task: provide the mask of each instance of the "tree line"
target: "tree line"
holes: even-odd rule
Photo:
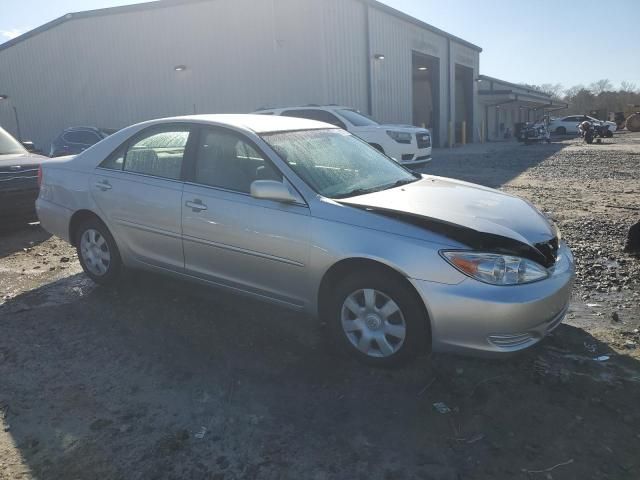
[[[585,114],[593,111],[606,112],[620,112],[639,111],[640,107],[633,108],[632,105],[640,105],[640,89],[635,83],[624,81],[616,88],[609,79],[601,79],[586,86],[581,84],[566,88],[561,83],[553,84],[547,83],[539,85],[526,85],[529,87],[541,91],[550,95],[554,98],[568,103],[569,107],[563,114]]]

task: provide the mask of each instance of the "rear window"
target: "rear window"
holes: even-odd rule
[[[361,113],[351,109],[341,109],[337,111],[337,112],[355,126],[359,127],[362,126],[370,126],[379,125],[379,123],[367,116]]]
[[[101,140],[97,133],[92,132],[84,130],[74,131],[64,133],[63,137],[65,141],[72,143],[87,145],[92,145],[96,143]]]

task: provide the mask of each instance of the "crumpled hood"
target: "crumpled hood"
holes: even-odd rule
[[[440,225],[448,225],[486,234],[502,237],[532,246],[540,242],[547,242],[556,236],[557,232],[555,228],[538,210],[525,200],[493,189],[461,181],[440,177],[423,175],[421,180],[404,186],[340,200],[341,203],[388,214],[397,214],[401,217],[436,221]],[[464,232],[458,232],[456,239],[464,243]]]

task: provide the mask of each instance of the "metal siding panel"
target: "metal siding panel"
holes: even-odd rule
[[[85,124],[115,128],[151,118],[192,113],[195,107],[197,113],[250,112],[261,106],[315,103],[342,103],[366,111],[368,63],[373,53],[384,53],[387,59],[372,66],[373,115],[384,121],[411,123],[412,116],[411,50],[415,50],[441,58],[441,124],[446,115],[446,38],[370,7],[371,52],[366,53],[365,5],[356,0],[214,0],[188,4],[174,4],[168,7],[73,19],[0,51],[0,93],[9,95],[9,101],[0,105],[0,123],[15,133],[11,104],[17,106],[24,138],[34,140],[40,148],[47,149],[52,138],[68,126]],[[174,72],[173,67],[180,64],[188,66],[186,72]]]
[[[448,98],[451,93],[453,105],[453,85],[449,85],[448,69],[453,69],[454,65],[449,63],[447,56],[447,38],[438,34],[383,12],[373,7],[370,12],[371,46],[371,58],[375,54],[383,54],[386,58],[382,61],[373,61],[372,76],[373,100],[373,115],[384,122],[412,123],[413,118],[412,89],[412,51],[426,54],[440,59],[440,144],[445,145],[447,136],[449,103]],[[479,62],[479,52],[452,42],[451,47],[453,57],[457,51],[470,56],[477,75],[477,66]],[[454,82],[453,70],[451,70],[451,82]]]
[[[249,112],[265,104],[294,104],[327,101],[324,45],[318,41],[322,34],[322,3],[315,0],[217,0],[209,2],[177,5],[139,12],[129,12],[70,20],[0,52],[0,86],[18,108],[24,137],[32,139],[45,150],[55,135],[68,126],[85,124],[117,128],[150,118],[193,113],[195,103],[197,113]],[[0,110],[2,124],[12,129],[12,119],[5,104]],[[188,66],[185,72],[174,72],[173,67],[180,64]]]
[[[326,56],[324,66],[326,82],[326,95],[323,102],[351,106],[362,111],[367,111],[367,86],[368,64],[365,18],[365,9],[361,2],[352,0],[323,0],[323,31]]]

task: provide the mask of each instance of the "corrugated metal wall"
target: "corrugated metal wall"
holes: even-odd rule
[[[366,112],[368,104],[368,74],[371,67],[373,114],[381,120],[408,123],[412,121],[411,54],[413,50],[444,58],[446,54],[446,38],[367,6],[358,0],[212,0],[144,10],[72,19],[0,51],[0,93],[10,97],[0,104],[0,124],[15,134],[12,105],[18,109],[23,138],[35,141],[40,148],[47,149],[52,138],[67,126],[82,125],[118,128],[150,118],[193,113],[250,112],[261,106],[331,103],[347,104]],[[441,122],[447,119],[447,70],[441,62]],[[367,53],[366,8],[369,8],[371,52]],[[371,57],[377,52],[386,54],[385,62],[374,62]],[[187,71],[175,72],[174,65],[187,65]]]
[[[447,141],[449,120],[455,123],[455,69],[456,63],[473,68],[475,78],[479,74],[479,52],[452,40],[449,48],[447,38],[378,10],[373,7],[370,12],[371,38],[372,55],[381,54],[385,56],[384,60],[373,61],[372,68],[373,104],[373,115],[383,121],[407,123],[411,123],[413,106],[412,91],[412,51],[438,58],[440,63],[440,120],[440,145],[445,145]],[[476,126],[481,118],[475,109],[474,114]],[[477,101],[477,86],[474,86],[474,106]]]

